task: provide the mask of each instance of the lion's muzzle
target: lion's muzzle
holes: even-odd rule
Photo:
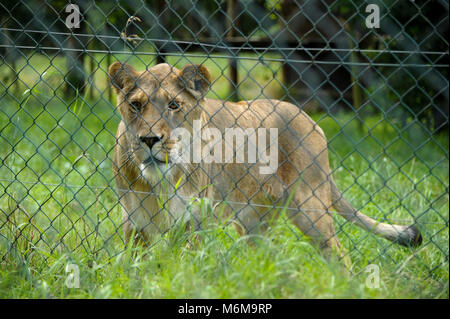
[[[173,146],[173,141],[168,140],[164,142],[162,137],[156,135],[151,136],[140,136],[139,139],[142,148],[145,149],[146,156],[142,159],[142,163],[144,167],[153,165],[157,165],[166,164],[171,162],[170,154],[170,150]]]
[[[158,142],[161,141],[161,138],[157,136],[143,136],[139,137],[140,142],[141,142],[148,146],[150,150],[154,147],[153,146]]]

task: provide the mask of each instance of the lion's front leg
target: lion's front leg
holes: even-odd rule
[[[122,209],[122,224],[124,235],[124,239],[126,243],[132,241],[140,244],[146,246],[150,245],[155,237],[163,233],[167,230],[164,221],[165,214],[162,209],[160,209],[155,195],[148,191],[132,189],[125,189],[118,186],[119,199]]]
[[[128,213],[123,209],[122,212],[122,225],[123,227],[124,241],[127,246],[131,241],[132,245],[138,245],[142,246],[147,247],[150,243],[144,232],[140,231],[138,227],[135,226],[133,222],[129,217]]]

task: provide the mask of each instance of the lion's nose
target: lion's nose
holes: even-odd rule
[[[139,139],[142,143],[146,144],[151,150],[152,148],[157,142],[161,141],[161,138],[157,136],[143,136],[139,137]]]

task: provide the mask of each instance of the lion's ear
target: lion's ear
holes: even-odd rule
[[[135,82],[139,74],[133,67],[125,63],[115,62],[111,64],[108,70],[109,76],[110,74],[111,81],[117,93],[122,92],[128,91],[128,90],[135,85]]]
[[[198,98],[202,98],[206,94],[209,89],[211,83],[211,79],[209,71],[205,66],[199,65],[188,65],[183,68],[180,75],[180,79],[182,84],[194,97]]]

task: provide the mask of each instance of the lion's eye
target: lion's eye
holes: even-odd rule
[[[132,107],[136,110],[139,111],[140,111],[141,107],[142,109],[142,104],[138,101],[135,101],[131,102]]]
[[[176,101],[172,100],[169,104],[168,106],[170,110],[179,110],[180,108],[179,104]]]

